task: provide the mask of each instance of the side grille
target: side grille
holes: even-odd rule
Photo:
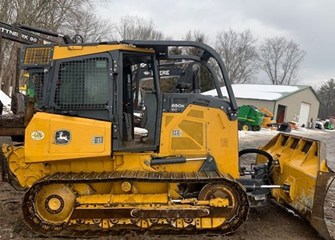
[[[29,47],[25,49],[24,54],[23,65],[46,65],[50,64],[51,59],[51,55],[52,49],[51,47],[37,47],[39,48],[33,47]]]

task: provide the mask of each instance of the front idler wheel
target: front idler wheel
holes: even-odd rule
[[[221,207],[215,207],[212,216],[220,215],[224,216],[225,220],[220,227],[223,233],[229,233],[235,231],[247,218],[249,210],[249,204],[246,192],[242,188],[237,182],[227,181],[222,183],[211,183],[204,186],[200,193],[198,197],[199,200],[209,200],[218,199],[227,200],[228,203],[227,206]],[[221,210],[222,214],[219,213]]]

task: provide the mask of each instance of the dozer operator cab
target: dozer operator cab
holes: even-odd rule
[[[200,43],[180,41],[124,41],[119,43],[103,44],[96,45],[92,44],[67,46],[27,46],[23,51],[21,66],[29,72],[29,88],[36,102],[35,108],[39,111],[109,121],[113,123],[112,136],[113,151],[158,150],[160,138],[162,112],[182,112],[189,104],[214,105],[221,105],[219,101],[200,94],[200,80],[199,73],[201,65],[208,71],[218,92],[218,96],[222,98],[218,76],[209,63],[209,58],[214,58],[221,71],[221,75],[228,90],[229,98],[222,107],[232,120],[236,117],[237,105],[228,81],[226,72],[221,59],[215,51],[207,45]],[[161,91],[161,81],[158,65],[170,62],[179,62],[188,61],[185,68],[171,93]],[[174,47],[194,48],[198,50],[198,55],[178,55],[170,54],[170,49]],[[139,76],[140,70],[150,72],[151,77],[150,84],[143,84]],[[135,134],[139,131],[138,127],[143,128],[148,136],[138,138]],[[136,114],[141,108],[139,120]]]

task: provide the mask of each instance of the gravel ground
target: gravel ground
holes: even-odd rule
[[[312,229],[310,225],[290,211],[275,204],[270,204],[269,206],[251,209],[248,220],[233,234],[223,238],[232,240],[243,239],[284,239],[288,240],[299,239],[321,239],[316,231]],[[0,239],[45,239],[37,236],[28,229],[24,223],[21,213],[20,206],[23,193],[16,191],[6,183],[0,183]],[[222,239],[222,236],[213,236],[206,234],[196,234],[184,236],[166,235],[151,235],[145,234],[139,235],[135,233],[127,233],[121,236],[117,236],[103,237],[103,239],[189,239],[197,240],[204,239]],[[276,133],[272,131],[262,131],[260,132],[247,132],[249,133],[240,132],[240,149],[262,146],[271,139]],[[334,163],[335,153],[335,131],[330,132],[311,130],[297,133],[307,136],[317,136],[327,143],[327,156],[328,160]],[[0,143],[10,142],[9,138],[0,138]],[[333,201],[333,193],[330,197],[330,201]],[[52,238],[56,240],[61,238]]]

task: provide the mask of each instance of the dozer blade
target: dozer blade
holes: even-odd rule
[[[309,221],[311,225],[315,228],[322,237],[326,239],[335,239],[335,175],[333,166],[335,163],[331,162],[327,163],[325,143],[319,140],[298,136],[288,134],[280,133],[261,149],[264,150],[273,156],[274,160],[271,173],[271,178],[274,184],[285,185],[289,186],[289,190],[281,189],[272,189],[272,195],[277,202],[291,208],[302,217]],[[259,155],[257,161],[260,163],[266,161]]]

